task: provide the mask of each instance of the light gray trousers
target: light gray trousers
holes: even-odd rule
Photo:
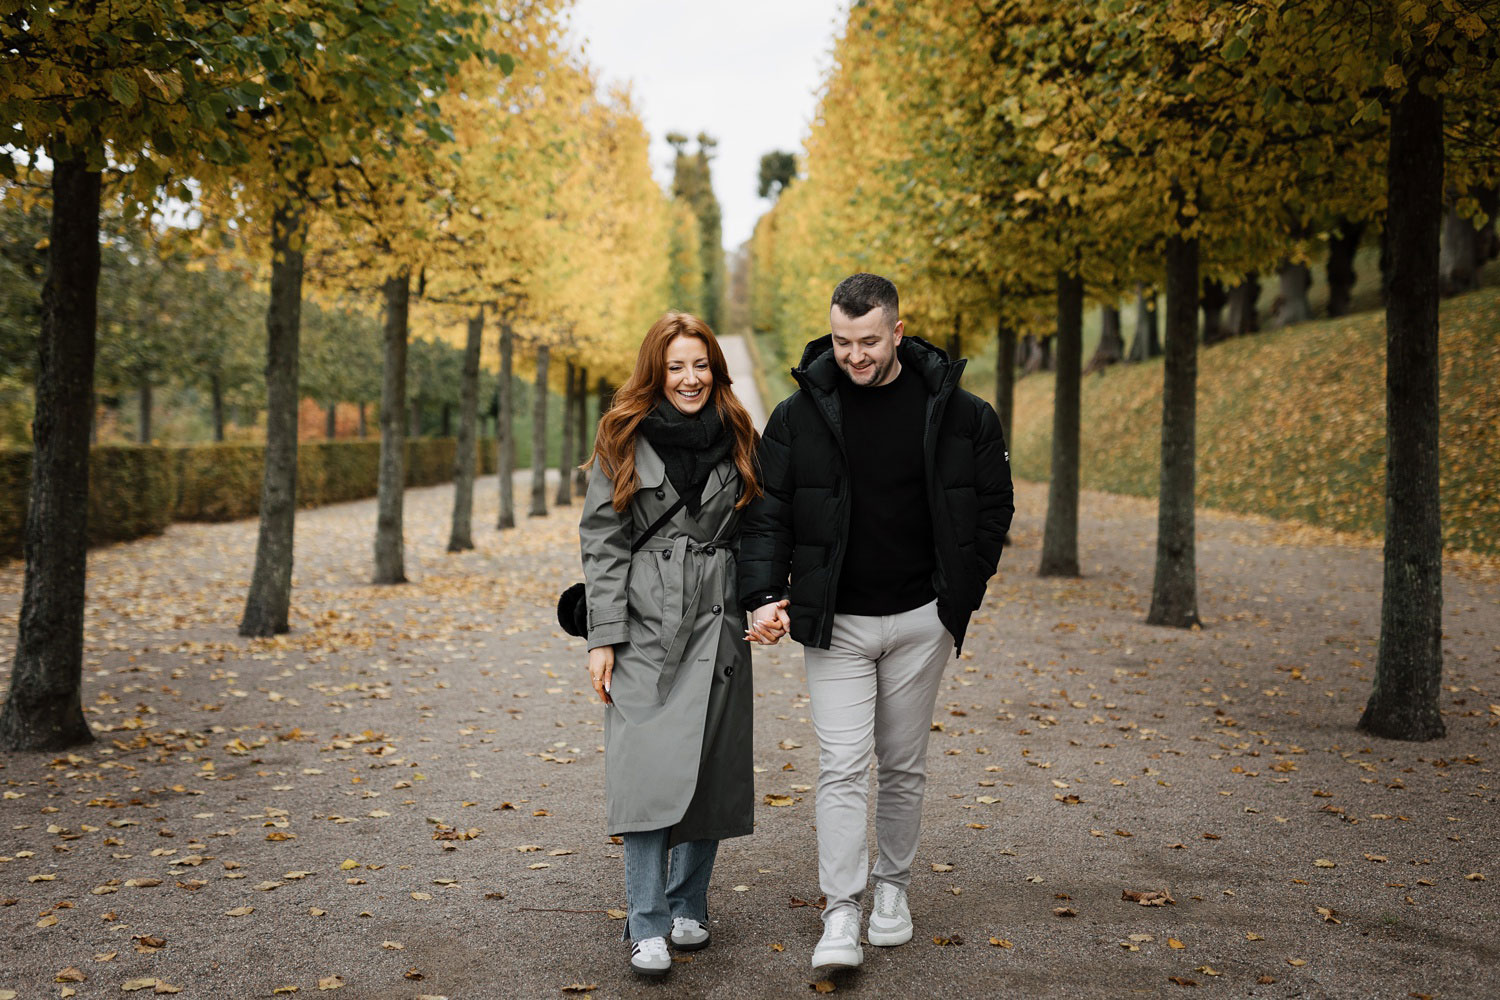
[[[868,880],[867,812],[869,771],[872,752],[876,758],[878,786],[876,824],[878,856],[873,878],[907,888],[919,838],[926,776],[926,753],[936,696],[954,639],[938,618],[936,601],[911,611],[889,616],[836,615],[829,649],[803,649],[814,729],[820,744],[820,772],[815,798],[820,887],[826,898],[825,921],[839,908],[860,908]]]

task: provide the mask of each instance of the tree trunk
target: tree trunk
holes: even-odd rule
[[[996,408],[1006,440],[1010,440],[1014,409],[1015,359],[1017,347],[1016,331],[1006,320],[1002,311],[997,321]]]
[[[1137,297],[1134,334],[1127,360],[1134,362],[1144,361],[1162,354],[1158,331],[1158,321],[1155,289],[1138,282],[1136,287]]]
[[[1232,289],[1229,295],[1228,306],[1227,328],[1229,336],[1243,336],[1259,331],[1258,300],[1261,290],[1257,272],[1247,272],[1242,281]]]
[[[1101,336],[1095,352],[1085,369],[1085,373],[1091,373],[1122,361],[1124,354],[1124,346],[1121,328],[1121,316],[1118,308],[1113,305],[1101,306]]]
[[[513,370],[514,332],[507,318],[502,317],[500,324],[500,371],[498,385],[498,406],[496,435],[499,506],[497,528],[503,530],[515,527],[514,476],[516,463]]]
[[[484,321],[484,310],[482,304],[468,324],[460,390],[460,419],[454,466],[454,502],[448,551],[454,552],[474,549],[471,530],[477,442],[476,440],[478,376]]]
[[[1221,342],[1228,337],[1229,333],[1223,322],[1223,309],[1228,300],[1228,293],[1222,282],[1217,279],[1203,280],[1200,301],[1202,312],[1202,341],[1205,345]]]
[[[441,437],[447,438],[452,436],[452,404],[448,402],[443,402],[441,412]]]
[[[1199,624],[1196,597],[1195,536],[1195,441],[1197,357],[1198,241],[1174,234],[1166,241],[1166,317],[1158,528],[1155,574],[1148,624],[1187,627]]]
[[[1080,416],[1080,377],[1082,337],[1083,282],[1080,274],[1059,270],[1057,277],[1057,373],[1055,383],[1050,481],[1039,574],[1043,576],[1079,576],[1077,535],[1078,521]]]
[[[225,438],[225,417],[222,378],[216,374],[211,377],[210,385],[212,404],[212,415],[214,442],[223,442]]]
[[[1278,270],[1279,294],[1274,314],[1274,326],[1280,328],[1307,321],[1312,315],[1308,294],[1311,282],[1311,272],[1307,266],[1300,263],[1284,262]]]
[[[239,633],[244,636],[265,637],[287,632],[291,589],[297,476],[300,314],[303,273],[303,244],[306,228],[301,201],[287,200],[277,206],[272,219],[272,266],[267,322],[267,360],[266,364],[267,410],[264,477],[261,496],[259,530],[254,570]]]
[[[1345,315],[1350,311],[1352,292],[1357,276],[1354,266],[1354,259],[1365,228],[1365,223],[1341,220],[1336,228],[1329,236],[1329,254],[1326,272],[1329,288],[1328,316],[1333,317]]]
[[[83,152],[53,162],[53,210],[49,226],[50,249],[43,291],[37,367],[34,386],[33,455],[23,540],[24,580],[8,696],[0,716],[0,750],[56,750],[94,740],[81,709],[81,693],[86,572],[89,445],[96,343],[97,295],[100,267],[99,227],[101,175],[87,168],[87,154]]]
[[[545,343],[538,345],[537,352],[535,388],[533,402],[531,503],[528,515],[533,517],[546,515],[545,476],[547,452],[546,427],[548,395],[548,380],[549,346]]]
[[[559,482],[554,499],[554,505],[565,506],[571,505],[572,489],[572,477],[569,471],[569,460],[573,450],[574,419],[575,415],[573,401],[575,370],[572,361],[566,361],[565,366],[565,381],[561,436],[561,454],[559,458]]]
[[[573,465],[574,485],[575,491],[580,497],[584,496],[587,486],[587,473],[581,468],[589,457],[592,436],[588,420],[588,372],[586,368],[580,368],[576,381],[575,396],[576,416],[576,445]]]
[[[1387,404],[1386,516],[1380,641],[1373,688],[1358,727],[1391,739],[1428,740],[1446,735],[1439,707],[1442,675],[1442,542],[1439,478],[1438,252],[1444,153],[1442,97],[1421,94],[1419,69],[1392,111],[1389,137],[1387,226],[1390,237],[1390,287],[1386,315],[1387,345]]]
[[[379,420],[381,432],[378,481],[376,534],[374,541],[374,572],[372,582],[376,584],[395,584],[407,582],[404,570],[404,509],[406,436],[403,427],[406,411],[406,387],[409,320],[410,274],[404,271],[384,282],[385,317],[382,395]]]
[[[1450,204],[1442,213],[1440,245],[1440,290],[1445,297],[1473,290],[1478,287],[1478,269],[1482,261],[1480,255],[1480,233],[1470,220],[1459,215],[1454,206]]]
[[[325,421],[325,436],[328,440],[332,440],[336,439],[337,433],[337,403],[331,403],[326,406]]]
[[[138,417],[137,440],[140,445],[150,445],[152,437],[153,387],[148,377],[141,377],[138,386]]]
[[[614,389],[605,378],[600,377],[597,384],[597,405],[600,417],[612,407]]]
[[[366,410],[366,403],[362,401],[358,405],[358,434],[361,439],[367,438],[368,432]]]

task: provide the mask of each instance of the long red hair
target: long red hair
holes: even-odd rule
[[[711,329],[700,319],[687,313],[668,312],[655,322],[644,337],[631,375],[616,392],[610,409],[600,417],[593,454],[582,468],[587,469],[597,461],[614,482],[613,507],[623,512],[642,485],[635,467],[635,438],[641,421],[664,397],[667,348],[679,336],[695,337],[705,344],[712,380],[711,401],[722,421],[734,436],[733,459],[744,486],[736,507],[742,507],[761,494],[756,471],[755,454],[759,436],[747,411],[734,393],[725,357]]]

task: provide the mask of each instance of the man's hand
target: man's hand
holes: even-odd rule
[[[609,692],[614,662],[613,646],[602,646],[589,650],[588,667],[594,689],[604,703],[612,705],[612,699]]]
[[[755,611],[745,637],[747,641],[765,645],[773,645],[789,632],[790,626],[789,617],[785,609],[789,606],[789,600],[784,599],[761,606]]]

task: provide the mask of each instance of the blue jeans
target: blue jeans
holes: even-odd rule
[[[623,937],[634,941],[671,935],[673,917],[686,917],[707,924],[706,893],[718,847],[718,840],[698,840],[683,843],[668,849],[670,829],[622,834],[628,915]]]

